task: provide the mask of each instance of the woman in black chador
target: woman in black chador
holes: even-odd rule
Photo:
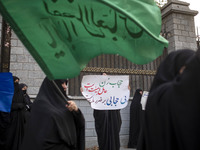
[[[66,95],[65,91],[67,87],[66,84],[66,80],[55,80],[55,84],[47,78],[45,78],[42,84],[36,99],[32,105],[31,112],[31,116],[28,122],[21,150],[85,150],[85,121],[83,116],[81,112],[73,101],[66,101]]]
[[[30,117],[30,115],[31,107],[32,103],[29,96],[27,92],[28,86],[26,84],[22,83],[20,83],[19,86],[23,93],[24,100],[26,108],[25,106],[26,109],[25,114],[25,123],[27,123],[27,121]]]
[[[151,89],[147,102],[144,119],[143,130],[139,142],[138,146],[138,150],[193,150],[200,149],[200,143],[199,145],[200,137],[200,119],[200,105],[199,92],[200,82],[199,78],[200,74],[200,51],[195,55],[192,50],[182,50],[173,53],[167,57],[165,61],[160,65],[164,67],[163,63],[167,64],[169,68],[159,68],[157,73],[157,78],[159,77],[158,74],[162,75],[157,85],[152,88]],[[176,65],[172,64],[177,64],[180,63],[179,67],[175,68]],[[164,69],[166,73],[158,72]],[[166,70],[174,71],[170,73],[166,71]],[[187,57],[181,57],[182,54]],[[185,66],[185,70],[183,71],[183,66]],[[166,76],[170,74],[175,76]],[[169,59],[169,57],[174,58],[176,59]]]
[[[130,120],[129,137],[128,148],[136,148],[138,140],[139,132],[140,132],[140,128],[141,124],[140,125],[141,119],[141,113],[142,109],[141,104],[142,91],[141,89],[137,89],[135,92],[135,94],[130,107]]]
[[[6,129],[5,144],[5,149],[3,148],[0,149],[3,150],[19,150],[19,147],[22,142],[22,141],[24,134],[25,113],[25,104],[24,100],[23,93],[19,86],[19,78],[15,76],[13,76],[14,86],[14,93],[12,101],[10,116],[10,121]]]
[[[119,135],[122,122],[121,119],[120,110],[98,110],[94,109],[93,116],[94,116],[95,124],[95,129],[97,134],[97,138],[99,147],[99,150],[119,150],[120,148],[120,139]],[[108,75],[105,73],[103,73],[103,75]]]
[[[20,83],[19,86],[23,93],[24,99],[26,104],[26,108],[29,112],[30,111],[32,103],[29,96],[27,92],[28,86],[26,84],[22,83]]]

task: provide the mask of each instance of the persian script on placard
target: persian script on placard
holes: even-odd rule
[[[81,85],[83,90],[82,93],[85,98],[91,103],[91,107],[94,109],[103,110],[112,110],[125,108],[127,106],[130,95],[130,90],[128,89],[129,83],[129,76],[125,76],[103,75],[87,75],[83,77],[82,81],[82,85]]]

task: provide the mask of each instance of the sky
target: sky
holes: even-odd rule
[[[189,8],[192,10],[197,10],[199,13],[198,12],[197,16],[195,16],[195,26],[198,27],[199,33],[200,34],[200,0],[181,0],[179,1],[184,1],[190,3]]]

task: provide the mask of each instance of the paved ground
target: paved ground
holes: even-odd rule
[[[137,149],[127,148],[121,147],[120,150],[135,150]]]
[[[120,150],[135,150],[137,149],[127,148],[121,147]],[[99,150],[98,147],[94,146],[96,147],[90,148],[85,149],[87,150]]]

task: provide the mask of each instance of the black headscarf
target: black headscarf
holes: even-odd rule
[[[133,99],[131,103],[130,110],[130,122],[129,133],[129,137],[128,148],[136,148],[138,142],[139,130],[140,132],[141,113],[142,108],[141,105],[141,96],[143,96],[139,93],[143,90],[140,89],[137,89],[135,92]]]
[[[200,119],[200,101],[199,96],[200,80],[198,80],[200,75],[200,50],[195,55],[190,58],[186,64],[186,68],[184,72],[176,77],[173,81],[168,82],[161,85],[150,93],[148,99],[146,107],[145,116],[145,121],[143,125],[143,132],[139,142],[138,150],[189,150],[200,149],[199,140],[200,142]]]
[[[84,150],[85,143],[83,136],[85,131],[78,131],[78,129],[84,130],[84,119],[82,114],[80,111],[76,112],[70,112],[65,106],[67,103],[62,96],[59,91],[64,92],[63,88],[59,88],[59,90],[56,87],[53,83],[53,81],[51,81],[47,78],[45,78],[41,86],[37,97],[35,101],[32,106],[31,115],[28,123],[24,141],[21,150],[42,150],[46,149],[57,150]],[[80,136],[82,137],[80,140]]]
[[[68,98],[66,94],[66,91],[63,90],[62,85],[64,83],[66,83],[67,86],[68,80],[55,80],[55,82],[62,93],[66,98]]]
[[[192,50],[185,49],[183,50],[179,50],[171,52],[164,60],[160,65],[154,78],[153,82],[151,86],[150,92],[155,88],[156,88],[162,84],[173,80],[179,73],[179,71],[186,63],[188,59],[189,58],[196,53]]]
[[[142,92],[142,89],[137,89],[135,92],[133,99],[133,101],[136,100],[140,101],[141,97],[142,96],[140,92]]]
[[[19,86],[19,88],[23,91],[23,94],[27,94],[27,90],[22,90],[25,86],[26,87],[28,88],[28,86],[26,84],[22,83],[20,83]]]
[[[13,76],[13,80],[15,83],[16,80],[20,80],[17,76]]]
[[[26,84],[22,83],[19,84],[20,89],[25,88],[23,87],[28,87]]]
[[[30,100],[30,98],[28,94],[27,95],[27,90],[22,90],[23,92],[23,94],[26,105],[31,105],[32,103]],[[28,87],[26,84],[22,83],[19,84],[20,89],[25,88],[23,87]]]

